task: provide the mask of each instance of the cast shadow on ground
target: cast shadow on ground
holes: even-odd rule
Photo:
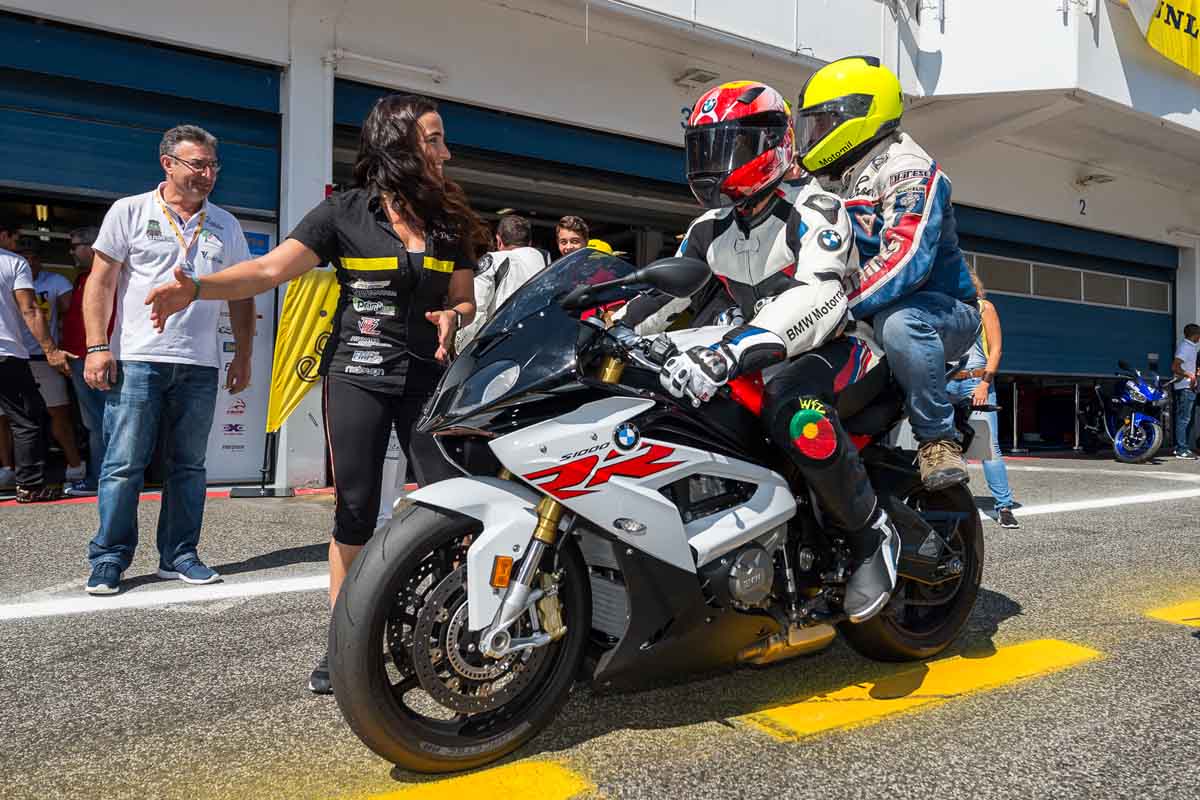
[[[580,685],[551,726],[522,749],[489,767],[537,756],[558,753],[621,729],[660,730],[711,722],[733,727],[732,718],[825,695],[856,684],[873,683],[872,696],[878,699],[898,699],[919,690],[928,670],[923,663],[889,664],[871,661],[856,653],[839,639],[826,651],[763,668],[746,668],[682,681],[672,685],[635,692],[599,695]],[[963,634],[937,658],[959,656],[972,659],[989,657],[997,653],[993,640],[1002,623],[1023,613],[1021,605],[1008,596],[982,588]],[[399,783],[420,783],[431,779],[393,767],[391,777]]]
[[[241,561],[212,565],[213,569],[223,577],[298,564],[323,563],[328,559],[328,543],[287,548],[249,558]],[[124,593],[145,585],[166,582],[154,573],[150,573],[121,581],[121,591]]]

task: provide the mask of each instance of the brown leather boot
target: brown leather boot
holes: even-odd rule
[[[956,441],[946,440],[937,440],[922,443],[919,448],[918,457],[920,471],[923,484],[928,491],[937,491],[968,482],[968,476],[960,445]]]

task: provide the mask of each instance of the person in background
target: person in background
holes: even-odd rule
[[[1191,448],[1193,436],[1192,421],[1197,391],[1197,355],[1200,350],[1200,326],[1193,323],[1185,326],[1184,335],[1177,347],[1172,365],[1172,372],[1179,379],[1173,384],[1175,405],[1175,458],[1191,460],[1197,459]]]
[[[208,200],[220,171],[216,138],[200,127],[182,124],[165,132],[159,145],[159,162],[166,179],[152,191],[117,200],[108,211],[92,248],[95,255],[83,302],[87,349],[84,377],[90,388],[106,392],[103,425],[107,446],[100,472],[98,497],[99,529],[88,546],[92,570],[85,589],[90,594],[107,595],[119,592],[122,573],[130,566],[138,541],[138,506],[146,468],[162,432],[167,468],[157,526],[158,577],[196,585],[216,582],[220,576],[200,559],[197,553],[206,499],[206,453],[213,418],[221,363],[217,343],[220,303],[199,301],[164,327],[153,323],[147,298],[152,287],[178,273],[189,282],[250,258],[246,240],[237,218]],[[233,395],[249,386],[255,316],[252,299],[228,302],[236,352],[227,372],[226,387]],[[117,307],[111,338],[108,333],[115,295]]]
[[[29,365],[29,354],[25,346],[24,333],[27,328],[32,333],[50,366],[64,374],[68,372],[67,355],[56,347],[50,335],[46,320],[37,305],[31,268],[26,260],[9,249],[16,246],[18,226],[0,221],[0,408],[8,418],[13,438],[17,503],[51,502],[61,497],[61,484],[48,476],[46,465],[46,409]]]
[[[325,392],[325,423],[335,487],[334,525],[329,550],[331,607],[356,556],[375,533],[387,447],[393,429],[421,485],[458,474],[441,456],[432,436],[415,431],[423,406],[437,386],[453,348],[455,334],[474,317],[473,280],[478,243],[486,245],[488,233],[458,185],[444,176],[443,165],[451,157],[437,103],[426,97],[391,94],[378,100],[364,121],[354,171],[356,187],[332,196],[312,209],[282,243],[266,255],[240,263],[222,273],[195,279],[177,272],[174,281],[158,286],[146,301],[153,304],[152,319],[160,326],[196,300],[249,298],[326,263],[334,263],[341,296],[320,368]],[[317,695],[333,693],[327,651],[310,674],[308,688]]]
[[[471,324],[462,329],[456,337],[456,347],[459,352],[469,344],[485,324],[513,293],[548,265],[543,252],[531,246],[532,227],[528,219],[510,213],[498,221],[495,237],[496,251],[484,254],[479,260],[474,279],[476,314]]]
[[[952,405],[968,401],[975,406],[996,405],[995,380],[1002,355],[1002,335],[999,317],[994,305],[986,299],[985,286],[972,270],[971,275],[977,294],[982,323],[980,333],[968,356],[964,369],[953,375],[947,386],[947,393]],[[1020,527],[1013,513],[1013,497],[998,440],[998,414],[994,411],[984,413],[991,430],[991,458],[983,462],[984,475],[993,498],[997,521],[1004,528],[1015,529]]]
[[[903,96],[898,77],[875,57],[853,56],[832,62],[813,74],[801,92],[796,113],[796,130],[801,148],[801,166],[844,200],[853,224],[860,268],[846,280],[847,296],[853,318],[871,324],[887,355],[892,374],[903,391],[913,432],[919,443],[918,460],[924,488],[935,492],[969,480],[954,424],[954,409],[946,395],[944,374],[935,365],[957,362],[977,338],[980,320],[968,267],[959,245],[949,179],[940,166],[901,127]]]
[[[97,495],[99,474],[105,451],[102,426],[106,393],[88,385],[84,377],[84,358],[70,360],[72,383],[79,405],[82,422],[88,433],[88,456],[83,478],[65,486],[65,494],[76,497]],[[93,226],[70,231],[70,245],[72,256],[79,270],[75,280],[68,307],[62,317],[62,335],[60,341],[62,348],[72,353],[81,354],[86,352],[86,334],[83,310],[83,300],[95,255],[91,246],[95,241],[100,229]],[[110,338],[116,316],[115,308],[109,322],[108,334]]]
[[[0,489],[10,488],[15,485],[16,480],[12,433],[6,414],[0,411]]]
[[[31,331],[25,329],[24,334],[25,347],[29,353],[30,366],[50,417],[52,435],[61,448],[67,464],[65,479],[69,483],[81,480],[85,472],[76,438],[67,384],[68,378],[49,364],[43,351]],[[39,254],[33,248],[24,248],[18,252],[29,262],[34,281],[35,300],[39,310],[46,319],[51,339],[57,342],[61,340],[60,323],[71,303],[73,290],[71,282],[61,274],[43,269]],[[77,351],[63,347],[67,352],[78,355]]]
[[[589,236],[589,227],[583,219],[577,216],[567,215],[560,219],[556,228],[556,239],[560,256],[565,256],[586,246]]]

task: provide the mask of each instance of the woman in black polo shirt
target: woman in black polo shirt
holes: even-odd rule
[[[310,212],[283,243],[267,254],[198,280],[176,269],[175,281],[151,291],[152,317],[160,331],[167,317],[197,299],[228,300],[252,297],[327,262],[335,266],[341,292],[332,332],[322,357],[327,433],[332,459],[336,497],[335,525],[330,550],[330,599],[335,601],[346,571],[372,534],[380,502],[382,469],[392,426],[422,484],[446,477],[447,465],[412,433],[423,405],[440,378],[456,332],[474,317],[473,272],[477,242],[486,241],[487,232],[457,185],[443,177],[442,165],[450,157],[436,104],[427,98],[393,95],[379,99],[364,122],[355,170],[356,188],[330,198]],[[310,689],[321,694],[331,692],[326,656],[310,677]]]

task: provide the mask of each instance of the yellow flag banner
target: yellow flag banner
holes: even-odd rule
[[[1169,60],[1200,76],[1200,0],[1123,0],[1134,15],[1140,29],[1151,47]]]
[[[334,270],[315,269],[288,283],[277,333],[267,420],[267,432],[274,432],[279,428],[318,379],[318,369],[321,353],[330,334],[340,292]]]

